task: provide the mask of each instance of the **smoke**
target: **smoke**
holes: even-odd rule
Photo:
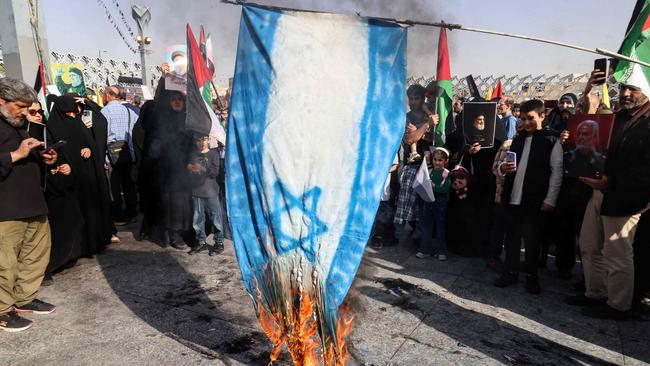
[[[214,0],[200,0],[189,2],[145,0],[145,5],[151,7],[152,19],[149,31],[154,40],[149,60],[150,64],[159,65],[164,62],[166,46],[185,43],[185,24],[190,23],[197,37],[200,24],[206,26],[206,33],[211,31],[215,55],[217,84],[224,85],[234,72],[234,68],[241,7],[221,3]],[[326,2],[318,0],[256,0],[256,2],[267,5],[348,14],[354,15],[358,13],[364,16],[417,20],[435,22],[442,20],[453,24],[455,18],[445,13],[443,8],[428,0],[395,1],[391,0],[345,0],[338,2]],[[408,62],[408,75],[419,76],[435,76],[437,55],[438,28],[418,26],[409,28],[407,56]],[[449,33],[450,41],[450,52],[453,62],[453,34]]]

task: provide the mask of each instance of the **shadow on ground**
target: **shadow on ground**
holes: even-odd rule
[[[270,347],[265,335],[255,328],[256,322],[241,311],[241,306],[251,307],[250,299],[234,299],[230,296],[225,296],[230,301],[218,301],[209,296],[216,291],[225,291],[229,295],[235,291],[230,292],[230,287],[235,285],[236,277],[227,269],[219,267],[215,260],[216,285],[206,283],[205,278],[198,278],[184,269],[183,265],[167,251],[132,251],[110,250],[107,254],[97,257],[103,273],[109,284],[119,298],[134,314],[164,335],[171,338],[208,359],[218,359],[228,365],[234,360],[246,364],[264,364],[268,362]],[[289,364],[283,359],[277,365]],[[241,305],[238,300],[248,302]],[[220,298],[224,298],[222,292]]]

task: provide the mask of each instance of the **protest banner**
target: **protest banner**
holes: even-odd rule
[[[496,103],[492,102],[468,102],[464,104],[463,113],[463,128],[466,141],[470,144],[479,143],[483,149],[493,147],[495,138],[496,112]]]
[[[83,66],[80,64],[52,64],[51,67],[53,78],[59,95],[63,95],[72,93],[82,96],[86,96],[86,89],[83,72]]]

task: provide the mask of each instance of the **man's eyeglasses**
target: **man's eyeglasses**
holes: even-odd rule
[[[36,116],[38,114],[43,115],[44,113],[45,112],[41,109],[39,110],[28,110],[29,115],[32,116]]]

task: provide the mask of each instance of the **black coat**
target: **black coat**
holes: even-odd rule
[[[607,216],[629,216],[637,213],[647,206],[650,201],[650,102],[647,102],[634,116],[627,110],[617,112],[605,166],[605,174],[608,178],[608,185],[604,192],[601,214]]]

